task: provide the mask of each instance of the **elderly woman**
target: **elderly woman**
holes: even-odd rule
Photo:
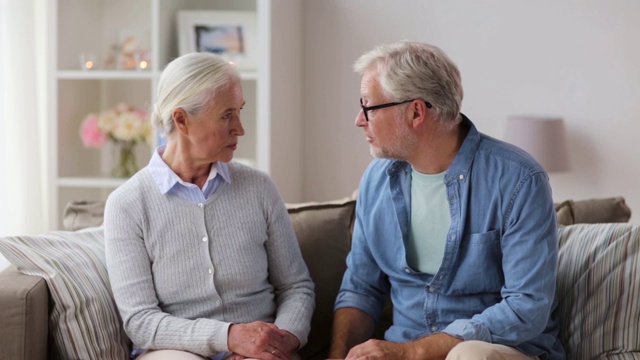
[[[239,139],[244,133],[239,114],[245,102],[239,74],[234,67],[215,55],[208,53],[192,53],[173,60],[162,73],[158,86],[157,100],[152,113],[154,124],[165,132],[168,143],[155,151],[148,165],[110,195],[105,210],[105,229],[107,266],[115,300],[127,333],[134,345],[133,355],[139,360],[225,358],[291,359],[307,339],[314,305],[313,285],[302,257],[284,205],[276,189],[265,173],[231,161]]]

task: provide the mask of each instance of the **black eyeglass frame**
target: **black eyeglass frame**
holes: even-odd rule
[[[375,110],[390,107],[395,106],[414,101],[415,100],[422,100],[425,104],[427,108],[432,108],[432,104],[424,100],[420,99],[413,99],[397,102],[393,102],[387,103],[371,106],[368,107],[363,105],[363,101],[361,97],[360,100],[360,105],[363,112],[365,116],[366,121],[369,122],[367,110],[368,111]]]

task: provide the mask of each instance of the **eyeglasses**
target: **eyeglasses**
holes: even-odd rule
[[[375,110],[390,107],[395,106],[414,101],[415,100],[420,100],[422,99],[413,99],[397,102],[392,102],[378,105],[370,106],[368,107],[363,105],[363,101],[361,97],[360,100],[360,105],[365,116],[366,121],[369,122],[367,110],[368,111]],[[422,101],[424,101],[427,108],[432,108],[432,104],[426,101],[422,100]]]

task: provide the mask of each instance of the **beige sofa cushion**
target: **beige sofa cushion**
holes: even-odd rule
[[[300,352],[302,359],[324,359],[328,350],[332,323],[333,309],[334,302],[342,280],[342,276],[346,268],[346,258],[349,251],[355,204],[355,200],[351,198],[346,198],[341,200],[321,203],[289,204],[287,206],[291,221],[300,245],[301,251],[315,285],[316,301],[316,306],[312,320],[308,344]]]
[[[63,215],[63,225],[65,230],[74,231],[90,227],[100,226],[103,224],[105,201],[96,201],[76,200],[68,203],[65,207]]]
[[[569,225],[581,223],[601,223],[624,222],[628,222],[631,216],[631,210],[627,205],[623,197],[613,197],[609,198],[602,198],[575,201],[571,199],[555,205],[559,225]]]

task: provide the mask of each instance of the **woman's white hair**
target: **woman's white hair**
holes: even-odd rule
[[[354,64],[354,70],[361,74],[376,65],[380,78],[380,84],[383,92],[394,101],[401,101],[413,99],[421,99],[432,104],[436,112],[437,119],[443,124],[453,126],[461,121],[460,110],[463,97],[463,91],[460,73],[457,67],[443,51],[435,46],[418,42],[403,41],[395,43],[381,45],[362,55]]]
[[[163,71],[158,82],[155,104],[151,110],[151,120],[156,127],[163,130],[165,136],[171,134],[175,127],[172,117],[173,111],[177,108],[181,108],[190,115],[194,115],[204,110],[208,103],[218,91],[240,80],[240,75],[236,68],[220,57],[211,53],[201,52],[187,54],[179,57],[170,62]]]

